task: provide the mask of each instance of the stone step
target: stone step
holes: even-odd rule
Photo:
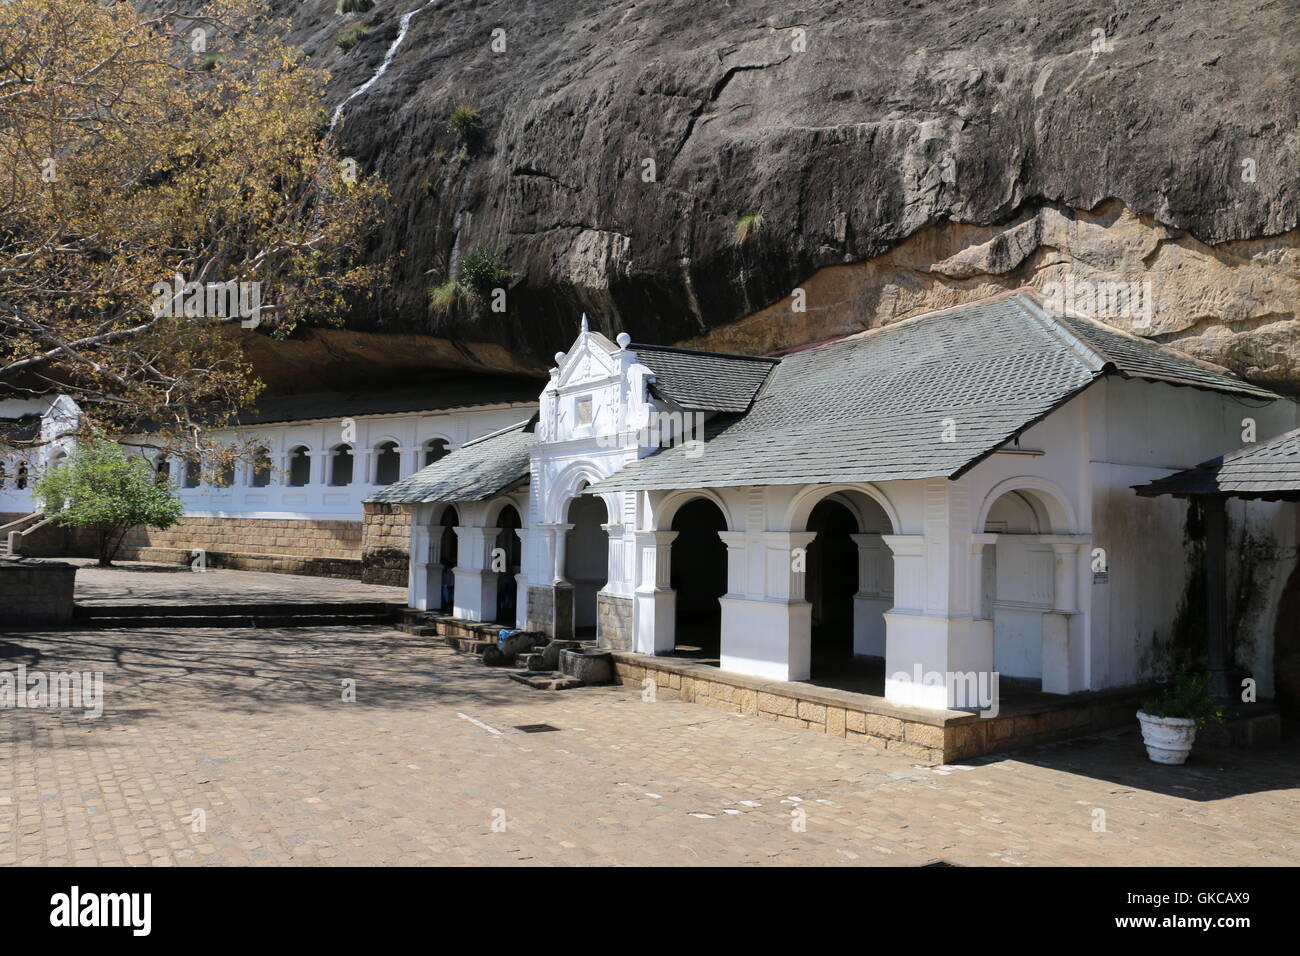
[[[84,625],[98,629],[141,628],[288,628],[338,626],[391,626],[391,620],[387,615],[367,614],[267,614],[259,615],[197,614],[193,615],[138,615],[100,616],[83,620]]]
[[[74,609],[74,617],[80,620],[127,617],[180,618],[200,616],[214,617],[261,616],[372,616],[388,622],[396,620],[400,605],[377,601],[348,602],[207,604],[78,604]]]
[[[583,686],[582,682],[574,678],[555,671],[513,671],[507,673],[510,679],[534,688],[544,690],[565,690]]]

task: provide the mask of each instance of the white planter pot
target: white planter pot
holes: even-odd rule
[[[1150,759],[1155,762],[1168,765],[1180,765],[1184,763],[1191,751],[1197,730],[1196,721],[1190,718],[1156,717],[1140,711],[1136,713],[1140,722],[1143,739]]]

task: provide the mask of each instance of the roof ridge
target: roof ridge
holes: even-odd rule
[[[1022,311],[1052,334],[1065,341],[1067,347],[1079,354],[1090,366],[1095,362],[1094,372],[1100,372],[1115,364],[1112,360],[1087,344],[1073,331],[1060,321],[1061,317],[1050,311],[1032,295],[1022,295],[1027,290],[1021,289],[1012,297]]]
[[[707,350],[692,349],[676,346],[666,346],[649,343],[639,343],[633,342],[628,345],[628,350],[637,351],[647,349],[652,350],[694,355],[762,362],[775,364],[781,361],[779,357],[763,356],[756,356]]]
[[[489,433],[467,441],[459,447],[466,448],[500,436],[509,432],[522,429],[532,421],[532,416],[528,419],[523,420]]]

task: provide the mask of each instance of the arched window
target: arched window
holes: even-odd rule
[[[7,469],[4,462],[0,460],[0,489],[3,489],[6,485],[8,476],[7,475]]]
[[[21,462],[17,468],[15,485],[19,489],[26,489],[28,480],[28,467],[25,462]]]
[[[310,478],[311,462],[307,446],[296,446],[290,453],[289,468],[289,487],[302,487],[308,485]]]
[[[439,438],[433,438],[424,443],[424,466],[431,465],[447,455],[450,450],[448,446],[449,442],[445,439]]]
[[[231,462],[222,465],[222,466],[216,477],[216,484],[221,487],[231,487],[235,481],[235,464]]]
[[[271,460],[269,450],[264,447],[256,449],[253,460],[251,480],[251,486],[259,488],[266,487],[270,484],[271,470]]]
[[[184,488],[195,488],[199,486],[201,475],[201,468],[200,461],[196,458],[187,458],[185,463]]]
[[[396,482],[400,476],[400,456],[397,443],[392,441],[382,443],[375,449],[376,461],[375,484],[380,485],[390,485]]]
[[[155,481],[160,484],[169,480],[171,468],[170,459],[164,454],[157,457],[154,464]]]
[[[351,445],[341,444],[332,449],[329,485],[334,486],[346,486],[351,484],[353,479],[353,457]]]

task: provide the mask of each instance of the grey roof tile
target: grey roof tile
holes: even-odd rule
[[[629,346],[636,352],[638,359],[656,374],[654,388],[658,395],[686,409],[723,412],[743,412],[747,409],[779,360],[770,358],[741,356],[639,344]]]
[[[1300,500],[1300,429],[1283,434],[1271,440],[1242,448],[1185,470],[1134,488],[1140,496],[1168,495],[1225,494],[1241,497]]]
[[[371,495],[366,501],[386,503],[458,502],[484,500],[493,497],[528,479],[530,467],[529,453],[536,441],[529,422],[522,422],[467,443],[436,462]]]
[[[596,487],[602,491],[955,477],[1109,371],[1229,392],[1275,397],[1271,393],[1140,340],[1102,334],[1090,324],[1048,315],[1030,293],[1020,293],[913,319],[784,356],[747,414],[716,418],[706,429],[703,449],[692,458],[688,446],[669,449],[631,464]],[[951,419],[955,426],[953,440],[945,441],[944,422]]]

